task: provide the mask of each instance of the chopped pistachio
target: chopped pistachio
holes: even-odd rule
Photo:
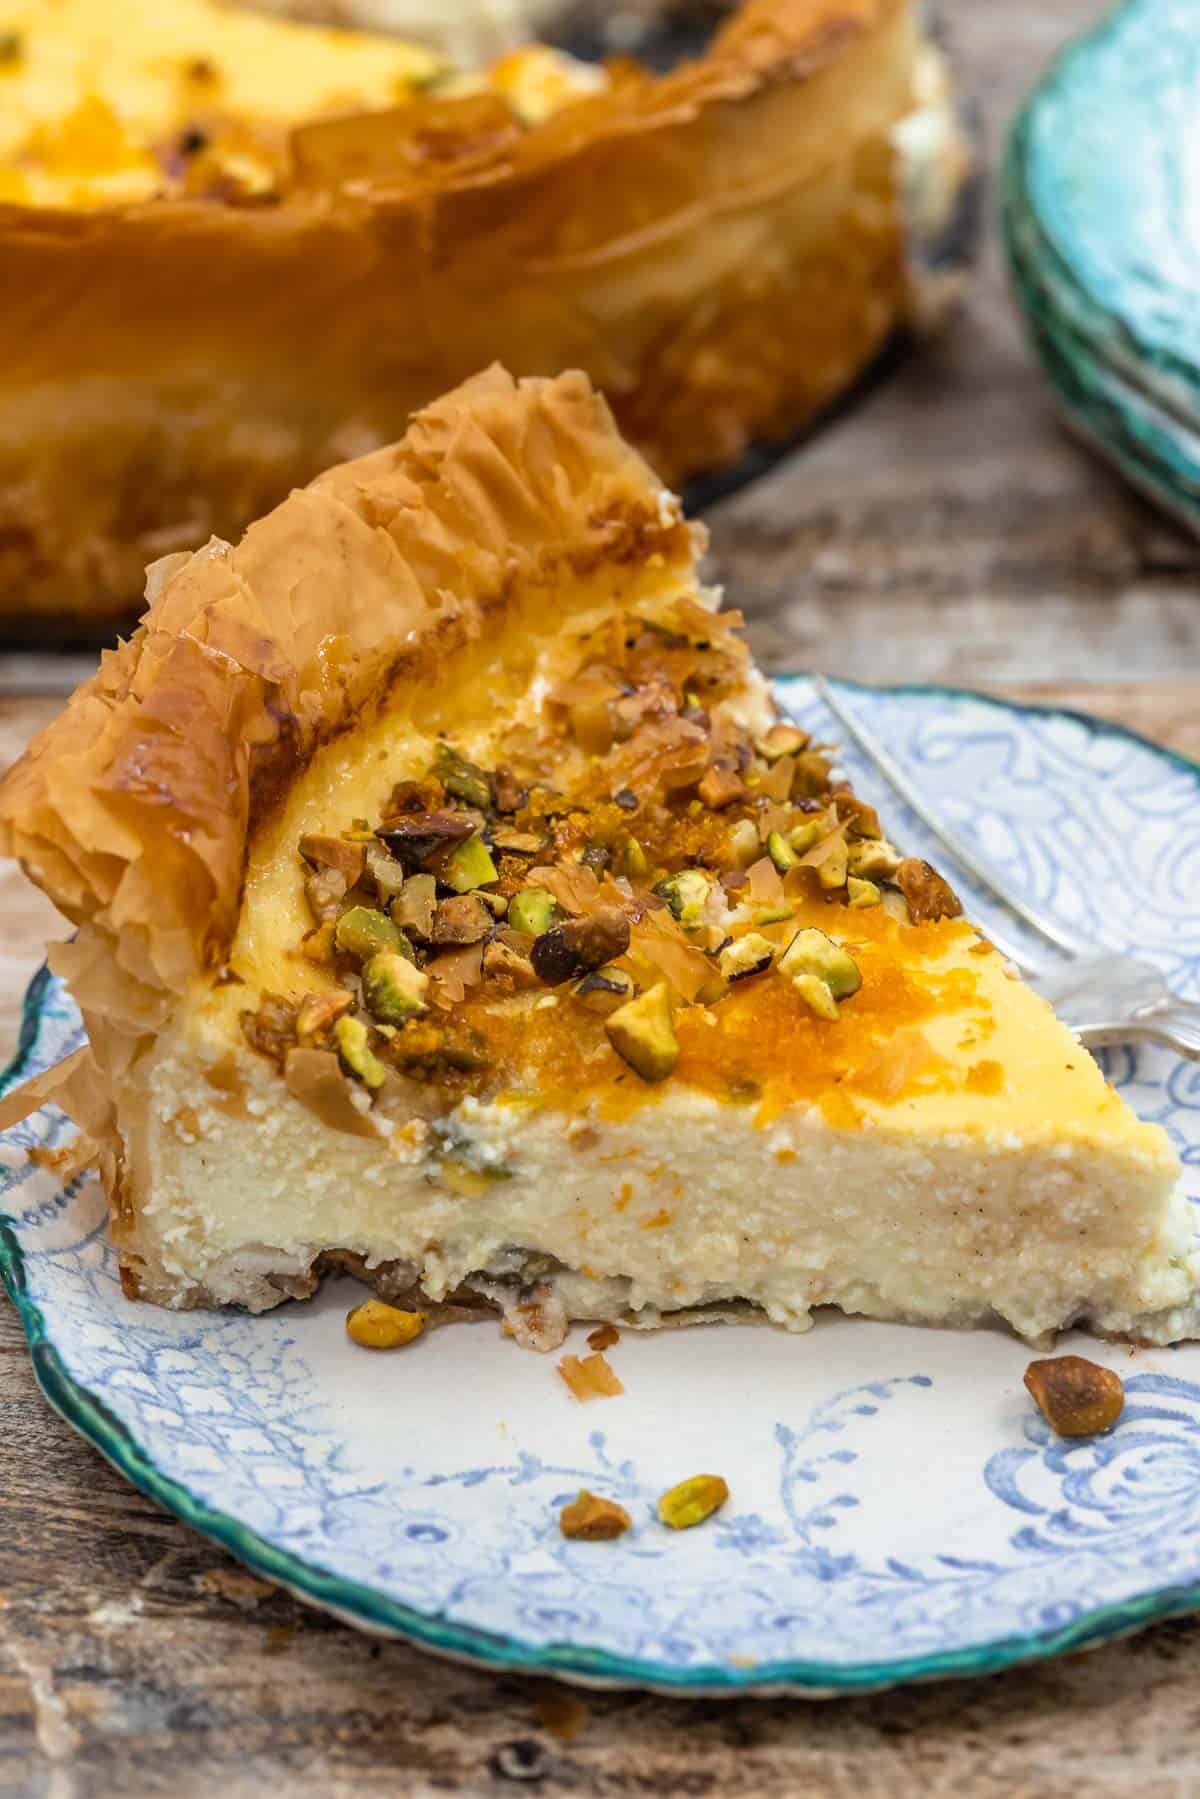
[[[416,874],[407,878],[399,895],[391,902],[390,913],[393,921],[403,931],[409,932],[419,941],[428,941],[431,934],[436,907],[436,878],[431,874]]]
[[[754,909],[752,913],[752,922],[757,926],[765,926],[786,921],[792,918],[794,914],[793,907],[784,901],[776,904],[768,904]]]
[[[848,866],[850,874],[871,880],[888,879],[895,875],[900,866],[902,858],[894,846],[884,839],[871,839],[859,838],[848,843]]]
[[[594,912],[553,925],[535,939],[531,954],[532,964],[539,977],[549,985],[559,985],[568,980],[585,974],[623,955],[628,948],[630,939],[629,921],[617,907],[603,907]]]
[[[579,858],[581,865],[589,868],[598,875],[603,875],[608,869],[612,861],[612,851],[607,845],[592,843],[585,846]]]
[[[518,811],[525,801],[526,792],[510,769],[502,768],[493,773],[494,804],[497,811],[506,814],[512,814]]]
[[[480,810],[487,811],[492,803],[491,785],[486,774],[445,742],[439,742],[430,772],[441,781],[447,793]]]
[[[435,913],[430,940],[438,946],[468,945],[480,942],[492,930],[493,918],[490,909],[475,894],[463,894],[439,903]]]
[[[561,1509],[559,1516],[560,1529],[563,1536],[570,1539],[588,1541],[611,1540],[621,1536],[631,1528],[632,1521],[628,1512],[614,1501],[597,1496],[582,1488],[576,1499]]]
[[[299,1047],[317,1047],[329,1036],[338,1019],[352,1007],[355,997],[343,988],[330,992],[310,992],[302,999],[296,1018],[296,1037]]]
[[[516,987],[540,987],[541,983],[528,958],[508,944],[494,938],[484,945],[482,957],[482,972],[485,979],[503,978]]]
[[[440,869],[440,880],[458,893],[466,893],[476,888],[494,883],[499,877],[495,864],[482,838],[476,834],[456,846]]]
[[[507,913],[508,923],[512,929],[537,937],[549,929],[553,921],[556,910],[555,902],[547,889],[539,888],[522,888],[510,900]]]
[[[373,956],[364,966],[362,972],[363,1001],[374,1018],[383,1023],[398,1025],[426,1011],[425,996],[429,983],[429,976],[399,953],[384,951]]]
[[[665,899],[672,914],[681,924],[690,925],[699,921],[711,890],[711,880],[697,869],[685,869],[656,884],[654,892]]]
[[[837,1002],[827,982],[819,976],[808,973],[801,973],[791,977],[791,984],[797,993],[815,1014],[830,1021],[836,1021],[839,1016]]]
[[[496,919],[506,918],[509,901],[508,897],[498,892],[483,890],[478,890],[471,897],[480,904],[486,906],[492,917]]]
[[[817,797],[828,792],[830,773],[830,763],[828,757],[820,750],[806,750],[795,756],[792,791],[794,797]]]
[[[752,931],[728,945],[718,956],[718,964],[721,974],[730,982],[763,972],[770,966],[775,954],[775,947],[769,940],[758,933]]]
[[[399,949],[401,933],[389,917],[379,909],[356,905],[341,915],[337,922],[334,935],[335,947],[339,953],[352,955],[362,962],[381,951]]]
[[[373,1090],[382,1086],[386,1079],[386,1069],[371,1050],[367,1028],[363,1020],[345,1014],[335,1023],[334,1032],[339,1058],[346,1072],[360,1079],[367,1088]]]
[[[845,822],[847,837],[851,839],[882,840],[882,833],[876,809],[850,792],[844,791],[834,794],[834,805],[838,817]]]
[[[873,882],[850,875],[847,881],[848,903],[851,908],[860,909],[871,907],[880,904],[882,896],[880,888]]]
[[[799,856],[810,850],[826,832],[827,826],[824,814],[817,814],[790,830],[787,835],[787,841],[791,849]]]
[[[377,841],[373,840],[365,845],[365,874],[373,886],[381,902],[386,904],[395,898],[402,890],[405,879],[404,867]]]
[[[960,916],[962,908],[959,900],[947,882],[928,862],[918,858],[907,858],[900,865],[896,873],[896,881],[908,904],[911,921],[915,924],[935,921],[941,918]]]
[[[779,830],[773,830],[769,833],[766,843],[767,853],[779,873],[786,873],[799,865],[799,858],[784,835]]]
[[[618,851],[616,872],[632,879],[642,879],[648,872],[649,862],[641,843],[635,838],[631,836],[624,840]]]
[[[1024,1383],[1044,1416],[1058,1435],[1064,1437],[1092,1436],[1110,1430],[1120,1417],[1125,1401],[1123,1382],[1114,1371],[1075,1355],[1031,1361],[1025,1372]]]
[[[345,876],[335,868],[324,867],[305,878],[304,885],[305,896],[312,918],[318,925],[335,920],[339,906],[347,891]]]
[[[296,1045],[297,1008],[292,1002],[279,994],[262,993],[257,1010],[244,1009],[238,1014],[243,1034],[252,1049],[274,1061],[282,1071],[288,1052]]]
[[[499,826],[491,834],[493,847],[505,854],[528,856],[543,854],[550,846],[551,840],[543,833],[521,831],[511,827]]]
[[[300,855],[315,869],[334,869],[345,878],[343,892],[354,886],[362,877],[364,862],[364,848],[362,843],[349,841],[346,837],[319,833],[307,833],[301,836],[299,843]]]
[[[622,1005],[605,1020],[605,1031],[614,1049],[631,1068],[649,1083],[666,1079],[675,1068],[679,1055],[679,1045],[674,1031],[670,988],[666,982],[660,982],[646,992]]]
[[[727,838],[728,850],[735,866],[745,868],[760,856],[760,841],[758,829],[751,819],[744,818],[738,820],[730,827]]]
[[[419,872],[456,846],[471,838],[476,828],[471,816],[449,810],[432,811],[403,812],[385,822],[376,834],[392,854],[412,873]]]
[[[657,1508],[660,1522],[675,1530],[691,1528],[703,1522],[723,1506],[729,1498],[729,1487],[722,1477],[709,1474],[701,1474],[678,1483],[660,1497]]]
[[[477,1031],[441,1014],[436,1020],[430,1013],[405,1025],[397,1035],[394,1047],[396,1059],[411,1077],[422,1080],[442,1080],[450,1072],[477,1072],[489,1066],[489,1054],[486,1039]]]
[[[423,1333],[426,1321],[424,1314],[401,1310],[372,1297],[347,1313],[346,1330],[352,1341],[361,1346],[376,1349],[391,1349],[409,1344]]]
[[[609,1015],[635,994],[635,983],[627,972],[615,966],[600,968],[586,975],[574,989],[574,996],[591,1010],[603,1015]]]
[[[818,866],[817,872],[820,885],[828,891],[844,887],[848,874],[848,864],[847,847],[843,840],[837,839],[831,846],[829,852]]]
[[[848,998],[861,988],[861,974],[857,964],[847,950],[818,929],[810,928],[800,930],[787,946],[779,962],[780,972],[787,978],[794,980],[799,976],[814,975],[826,983],[835,999]]]
[[[809,734],[791,724],[780,722],[772,726],[763,737],[755,740],[755,750],[767,761],[772,763],[786,756],[794,756],[806,749],[811,739]]]

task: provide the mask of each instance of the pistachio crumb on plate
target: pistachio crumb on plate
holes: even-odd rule
[[[402,1310],[371,1297],[349,1312],[346,1319],[346,1334],[358,1345],[373,1349],[391,1349],[408,1345],[424,1332],[426,1320],[422,1313]]]
[[[562,1535],[569,1539],[589,1541],[612,1540],[628,1532],[632,1524],[630,1514],[616,1502],[595,1495],[586,1489],[581,1489],[576,1499],[561,1510],[559,1520]]]
[[[659,1499],[657,1509],[660,1521],[669,1528],[675,1530],[690,1529],[704,1522],[727,1502],[729,1495],[728,1485],[722,1477],[710,1474],[701,1474],[686,1479],[667,1490]]]
[[[1064,1437],[1085,1437],[1107,1432],[1115,1425],[1124,1408],[1124,1388],[1120,1377],[1113,1371],[1082,1357],[1068,1355],[1032,1361],[1025,1371],[1024,1383],[1044,1417],[1058,1435]]]

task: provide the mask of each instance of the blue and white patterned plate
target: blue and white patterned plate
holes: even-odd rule
[[[806,1338],[765,1328],[626,1335],[610,1356],[627,1388],[623,1398],[579,1406],[544,1359],[501,1342],[492,1324],[439,1332],[397,1357],[366,1357],[343,1334],[352,1283],[257,1319],[231,1313],[173,1315],[124,1300],[105,1241],[103,1204],[90,1181],[60,1189],[23,1151],[68,1134],[51,1107],[0,1141],[6,1212],[2,1269],[29,1336],[36,1374],[51,1403],[139,1487],[267,1577],[353,1622],[488,1665],[687,1693],[796,1690],[827,1695],[1050,1656],[1200,1605],[1200,1345],[1166,1352],[1087,1344],[1126,1380],[1127,1409],[1111,1436],[1069,1445],[1050,1435],[1021,1388],[1028,1349],[1002,1332],[955,1333],[825,1317]],[[1114,947],[1136,943],[1185,991],[1200,995],[1200,768],[1095,720],[926,689],[875,693],[845,685],[842,692],[941,800],[947,817],[1041,903]],[[1112,1053],[1109,1072],[1142,1114],[1165,1123],[1182,1153],[1189,1196],[1200,1201],[1200,1069],[1156,1050]],[[79,1021],[65,993],[43,973],[34,982],[9,1086],[77,1044]],[[671,1535],[653,1520],[653,1499],[667,1484],[704,1469],[728,1478],[732,1503],[704,1529]],[[627,1505],[636,1528],[615,1544],[564,1542],[556,1510],[582,1483]],[[827,737],[834,734],[808,684],[780,682],[783,703]],[[862,791],[873,784],[847,757]]]

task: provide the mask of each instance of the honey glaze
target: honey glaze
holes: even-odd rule
[[[948,1090],[963,1083],[963,1072],[933,1050],[920,1025],[951,1013],[988,1024],[992,1010],[973,972],[959,966],[943,966],[941,958],[970,932],[959,921],[943,921],[920,927],[902,927],[883,916],[870,922],[871,939],[852,946],[862,974],[862,988],[840,1008],[836,1023],[816,1016],[785,981],[775,975],[747,983],[710,1011],[708,1024],[700,1008],[681,1013],[676,1021],[681,1049],[676,1078],[721,1098],[758,1101],[756,1123],[767,1125],[794,1103],[818,1103],[830,1123],[852,1129],[861,1119],[853,1097],[886,1104],[936,1090]]]
[[[683,1006],[674,1015],[681,1056],[668,1085],[687,1085],[725,1102],[755,1105],[755,1122],[764,1127],[795,1103],[817,1104],[830,1124],[855,1129],[862,1119],[856,1099],[886,1105],[922,1094],[964,1088],[981,1095],[999,1091],[998,1064],[981,1059],[966,1067],[937,1053],[920,1027],[948,1015],[970,1022],[976,1040],[990,1030],[992,1007],[974,970],[946,960],[972,939],[970,926],[952,919],[913,928],[874,913],[853,944],[864,982],[833,1023],[815,1016],[787,981],[774,972],[734,985],[727,996],[711,1006]],[[592,1104],[610,1122],[655,1101],[662,1089],[633,1078],[606,1040],[602,1021],[566,993],[496,1003],[469,997],[461,1015],[485,1045],[492,1097],[537,1096],[539,1104],[575,1109]]]

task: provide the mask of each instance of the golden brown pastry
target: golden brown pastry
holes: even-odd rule
[[[887,841],[875,812],[835,778],[827,750],[781,719],[718,597],[696,582],[697,535],[581,375],[517,384],[493,370],[419,414],[402,444],[329,471],[246,532],[152,570],[149,615],[0,786],[0,848],[17,855],[79,931],[52,954],[84,1011],[92,1046],[59,1091],[95,1140],[128,1293],[171,1306],[236,1302],[258,1310],[312,1292],[327,1268],[348,1265],[415,1316],[382,1321],[399,1343],[431,1321],[497,1308],[521,1342],[549,1348],[576,1317],[647,1326],[736,1314],[806,1329],[816,1306],[955,1325],[1005,1319],[1034,1339],[1082,1317],[1108,1332],[1160,1342],[1195,1333],[1197,1262],[1176,1160],[1160,1127],[1139,1123],[1077,1043],[966,920],[943,878]]]
[[[429,54],[216,7],[209,0],[22,0],[0,53],[0,296],[7,340],[0,366],[0,618],[9,630],[109,626],[138,605],[142,565],[162,553],[232,534],[327,465],[395,438],[413,408],[498,357],[520,374],[582,366],[607,394],[625,431],[670,483],[735,461],[750,438],[788,433],[849,382],[907,312],[908,296],[896,131],[916,110],[935,118],[944,101],[910,0],[748,0],[700,61],[657,79],[626,65],[598,73],[537,50],[506,59],[469,92],[442,85]],[[937,157],[936,191],[953,189],[954,155]]]

